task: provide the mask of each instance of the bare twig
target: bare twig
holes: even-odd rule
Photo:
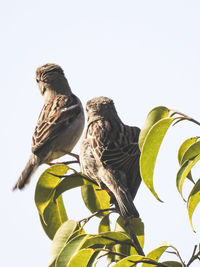
[[[84,179],[92,183],[93,183],[93,184],[98,186],[98,184],[93,180],[85,176],[83,176],[80,174],[76,172],[74,174],[68,175],[59,175],[49,172],[48,173],[54,176],[63,179],[61,178],[66,178],[73,177],[74,175],[75,178],[79,176],[80,177],[83,179]]]
[[[78,224],[81,224],[81,222],[84,222],[84,225],[92,218],[99,214],[103,212],[110,211],[110,213],[115,212],[115,208],[110,208],[106,209],[102,209],[93,213],[93,214],[85,218],[78,221]]]
[[[62,163],[66,165],[70,164],[79,163],[79,161],[75,160],[73,161],[67,161]]]
[[[187,265],[186,264],[187,267],[191,265],[194,261],[198,259],[200,262],[200,251],[197,252],[197,254],[195,254],[197,249],[197,245],[195,245],[192,256],[191,257]]]
[[[79,163],[79,161],[75,160],[73,161],[59,162],[52,163],[54,162],[46,163],[46,164],[50,166],[61,164],[67,165],[75,163]]]
[[[179,258],[180,262],[183,267],[187,267],[187,266],[182,259],[179,252],[174,246],[170,245],[170,247],[174,249],[174,252],[168,251],[166,252],[169,253],[174,254]]]
[[[147,259],[143,259],[135,261],[129,260],[129,262],[133,262],[135,264],[130,266],[131,267],[137,266],[135,265],[138,263],[143,263],[152,264],[156,266],[163,267],[169,267],[169,265],[168,265],[154,261],[154,260],[146,258]]]
[[[67,155],[69,155],[76,158],[77,161],[80,162],[79,159],[79,155],[71,152],[67,152]]]
[[[129,255],[127,255],[120,253],[112,251],[108,249],[102,249],[104,248],[96,249],[95,247],[95,251],[105,251],[106,253],[98,257],[98,259],[102,257],[107,256],[109,254],[110,254],[122,257],[124,258],[128,256]]]

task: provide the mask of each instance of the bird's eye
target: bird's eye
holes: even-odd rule
[[[44,95],[44,94],[46,90],[46,89],[43,85],[42,90],[42,95]]]
[[[39,83],[39,79],[36,78],[36,82]]]

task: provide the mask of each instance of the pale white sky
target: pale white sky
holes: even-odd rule
[[[1,160],[2,164],[0,193],[1,199],[1,242],[0,246],[1,256],[1,266],[42,267],[47,265],[51,242],[43,232],[34,202],[34,192],[37,179],[46,166],[39,168],[29,187],[22,192],[13,193],[11,189],[25,165],[30,153],[32,134],[43,102],[35,81],[35,69],[40,65],[51,61],[62,66],[74,93],[78,95],[84,105],[91,97],[103,95],[113,99],[120,116],[125,123],[142,127],[147,114],[155,106],[162,105],[179,110],[199,120],[200,62],[200,1],[165,1],[103,0],[43,1],[1,0],[0,9],[1,47],[0,52],[1,64],[0,64],[2,100],[1,109]],[[199,208],[195,214],[193,219],[197,234],[192,233],[187,216],[186,203],[183,202],[176,189],[175,184],[176,173],[178,169],[177,158],[178,147],[186,138],[199,135],[199,128],[191,123],[183,122],[170,130],[161,148],[155,171],[155,187],[164,204],[159,203],[143,185],[139,189],[135,202],[145,226],[145,253],[158,246],[162,241],[167,240],[179,249],[183,257],[187,261],[192,252],[194,245],[199,243],[200,231],[199,227],[200,223]],[[90,214],[79,201],[79,189],[66,194],[66,204],[69,217],[77,220]],[[96,232],[96,226],[90,226],[87,231]],[[75,152],[80,148],[77,144]],[[199,179],[198,168],[196,174]],[[185,188],[185,195],[189,189]]]

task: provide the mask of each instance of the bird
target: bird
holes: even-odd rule
[[[80,146],[80,163],[82,173],[93,179],[98,184],[100,188],[107,191],[111,197],[111,204],[115,204],[116,209],[123,218],[128,218],[131,216],[135,218],[139,218],[139,214],[133,202],[141,182],[140,169],[139,165],[140,151],[138,141],[140,130],[139,128],[126,125],[122,122],[117,113],[113,100],[107,97],[102,96],[100,97],[96,97],[88,101],[86,105],[87,119],[87,128]]]
[[[32,153],[21,175],[12,190],[19,189],[23,189],[30,181],[33,174],[40,165],[44,163],[48,163],[66,154],[70,154],[73,148],[76,144],[81,136],[84,126],[85,119],[82,104],[78,97],[73,94],[64,73],[63,69],[59,65],[52,63],[47,63],[37,68],[36,73],[36,79],[41,93],[44,98],[44,105],[39,116],[32,139]]]

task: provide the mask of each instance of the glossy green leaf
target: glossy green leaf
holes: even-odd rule
[[[68,241],[72,234],[74,233],[78,226],[77,222],[76,222],[72,220],[69,220],[64,223],[63,223],[56,233],[53,239],[53,240],[50,251],[50,257],[48,265],[48,267],[53,267],[55,266],[55,262],[58,256],[65,245]]]
[[[180,262],[172,261],[164,261],[166,262],[161,262],[164,264],[170,267],[182,267],[183,266]]]
[[[127,257],[121,260],[112,266],[113,267],[128,267],[133,266],[133,263],[141,262],[142,260],[144,261],[146,261],[144,260],[149,261],[149,259],[145,257],[138,255],[133,255],[128,257]]]
[[[131,218],[133,219],[129,219],[129,224],[131,224],[135,234],[136,235],[141,247],[143,248],[144,244],[144,225],[141,220],[140,218]],[[122,254],[128,255],[134,255],[138,254],[133,246],[121,244],[119,244],[115,246],[115,251]],[[119,217],[116,222],[115,229],[115,231],[119,232],[123,232],[130,236],[128,231],[124,223],[124,219],[123,221],[122,217]],[[122,259],[121,258],[121,256],[115,256],[116,260]]]
[[[42,218],[43,216],[44,211],[51,201],[52,200],[55,187],[60,183],[61,179],[52,175],[51,173],[58,175],[63,175],[68,171],[69,167],[63,164],[58,164],[60,165],[54,165],[44,171],[40,177],[37,183],[35,193],[35,202],[38,209],[40,215],[41,215]]]
[[[178,153],[178,159],[180,166],[184,163],[183,160],[184,155],[186,151],[187,151],[189,147],[197,141],[198,137],[193,137],[191,138],[190,138],[184,141],[180,147]]]
[[[57,186],[55,190],[54,200],[61,194],[66,191],[83,185],[84,183],[83,177],[77,173],[73,174],[72,174],[62,179],[62,180]]]
[[[152,126],[160,120],[164,118],[168,117],[169,113],[170,110],[167,108],[163,106],[158,106],[150,111],[141,130],[139,140],[139,146],[141,151],[146,137],[148,133]]]
[[[111,263],[116,262],[118,261],[117,257],[118,256],[110,253],[108,254],[107,254],[106,258],[107,262],[107,266],[109,266]],[[104,247],[110,251],[115,252],[116,252],[115,247],[117,245],[110,244]]]
[[[85,234],[81,235],[79,235],[69,241],[64,247],[58,257],[56,261],[55,267],[66,267],[73,256],[80,250],[87,239],[88,239],[89,235]]]
[[[134,230],[134,232],[137,237],[141,247],[143,248],[144,244],[144,224],[141,219],[142,218],[129,218],[129,224],[131,224]],[[129,235],[129,234],[124,223],[124,219],[123,221],[122,217],[119,217],[116,222],[115,231],[118,231],[123,232]],[[127,225],[127,222],[126,223]]]
[[[192,222],[192,216],[195,209],[198,204],[199,204],[200,200],[200,179],[199,179],[194,186],[188,198],[187,206],[189,218],[191,226],[194,232],[194,230]]]
[[[191,138],[190,138],[184,141],[180,147],[178,153],[178,157],[179,165],[181,166],[184,162],[186,160],[183,160],[184,155],[186,151],[187,151],[189,147],[197,141],[198,137],[193,137]],[[187,178],[193,182],[194,184],[194,182],[190,171],[187,176]]]
[[[67,216],[63,202],[62,197],[61,195],[59,198],[57,198],[56,202],[50,202],[48,206],[46,208],[44,212],[43,217],[40,214],[40,220],[43,228],[45,232],[50,239],[53,239],[55,234],[61,225],[68,219]]]
[[[192,144],[191,145],[185,152],[182,159],[182,164],[188,160],[193,158],[194,157],[198,155],[200,155],[200,141],[198,141]]]
[[[101,245],[115,244],[119,242],[132,243],[131,239],[130,238],[127,234],[118,232],[106,232],[108,233],[103,233],[96,235],[92,235],[88,238],[83,247],[85,248],[90,247],[91,247],[98,244]]]
[[[93,213],[102,209],[109,209],[110,207],[110,197],[106,191],[104,190],[98,190],[100,189],[98,186],[94,185],[83,185],[81,188],[82,197],[85,204],[88,209]],[[103,212],[96,216],[101,217],[102,217],[109,213],[107,212]]]
[[[156,198],[160,201],[161,201],[155,191],[153,184],[153,176],[155,164],[158,152],[163,139],[168,129],[174,120],[174,118],[164,118],[159,121],[155,124],[151,128],[146,137],[141,151],[140,164],[141,175],[144,182],[149,189]]]
[[[148,258],[150,258],[156,261],[157,263],[158,261],[162,255],[166,250],[167,249],[172,246],[166,245],[162,246],[161,246],[153,250],[145,256]],[[142,267],[154,267],[154,265],[145,263],[144,264],[143,262]]]
[[[68,267],[88,267],[89,262],[95,251],[94,249],[90,248],[85,248],[87,249],[83,249],[79,251],[72,257],[67,266]]]
[[[96,265],[98,261],[99,256],[101,255],[101,251],[95,250],[95,251],[92,256],[91,256],[89,261],[87,265],[87,267],[96,267]]]
[[[133,246],[125,244],[117,244],[112,247],[112,251],[117,252],[117,253],[129,256],[131,255],[131,247],[134,251],[136,249]],[[129,234],[124,225],[124,221],[120,215],[116,222],[114,231],[117,232],[123,232],[129,235]],[[117,262],[124,258],[125,257],[123,257],[119,255],[115,255],[114,258],[112,254],[113,261]],[[138,252],[134,253],[137,254],[137,253]]]
[[[83,228],[84,227],[79,227],[81,228],[77,228],[79,229],[77,230],[69,237],[69,242],[72,238],[73,239],[79,235],[85,234],[85,232]]]
[[[182,197],[183,197],[182,194],[182,190],[183,184],[188,174],[191,170],[194,165],[200,160],[200,155],[197,156],[192,159],[187,161],[182,165],[177,174],[176,181],[177,188]]]
[[[111,214],[108,214],[104,216],[101,220],[99,224],[98,231],[98,233],[109,232],[110,230],[110,222],[109,215]]]

